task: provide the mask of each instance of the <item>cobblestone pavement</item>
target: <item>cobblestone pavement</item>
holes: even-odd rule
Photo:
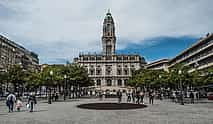
[[[142,109],[128,110],[90,110],[77,108],[76,106],[83,103],[98,102],[117,102],[117,99],[110,99],[102,101],[98,99],[82,99],[78,100],[70,100],[66,102],[55,102],[49,106],[47,103],[39,102],[35,109],[35,112],[31,113],[27,111],[25,107],[19,112],[8,113],[4,103],[2,101],[0,104],[0,124],[213,124],[213,102],[208,101],[206,102],[194,104],[186,104],[183,106],[166,100],[162,101],[156,100],[154,105],[148,105],[148,107]],[[148,99],[145,99],[145,103],[147,104]]]

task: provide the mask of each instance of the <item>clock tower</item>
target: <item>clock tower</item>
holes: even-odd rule
[[[115,31],[115,27],[114,23],[113,18],[109,10],[108,11],[105,17],[103,24],[103,29],[102,42],[102,46],[103,50],[102,48],[103,51],[102,51],[104,55],[114,55],[115,53],[115,46],[116,42]]]

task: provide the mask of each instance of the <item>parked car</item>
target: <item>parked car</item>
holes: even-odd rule
[[[213,92],[208,92],[207,95],[208,100],[213,100]]]

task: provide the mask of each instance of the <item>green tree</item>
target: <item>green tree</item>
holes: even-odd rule
[[[26,72],[22,69],[20,65],[13,65],[15,66],[11,66],[8,71],[8,75],[9,75],[8,81],[12,84],[14,89],[13,89],[16,93],[17,91],[19,96],[19,88],[23,86],[24,82],[24,77]]]
[[[209,68],[207,70],[202,77],[203,77],[203,81],[205,85],[212,84],[213,82],[213,67]]]

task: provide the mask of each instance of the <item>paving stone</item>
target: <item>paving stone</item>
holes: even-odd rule
[[[117,99],[109,99],[101,101],[98,99],[82,99],[78,100],[71,100],[67,102],[55,102],[50,105],[46,103],[42,102],[38,103],[35,108],[35,112],[31,113],[27,111],[26,107],[23,108],[21,112],[17,112],[9,113],[3,101],[1,101],[0,106],[0,124],[213,124],[213,102],[207,101],[195,104],[185,104],[184,106],[174,103],[173,103],[168,100],[158,101],[160,100],[155,100],[155,104],[151,105],[147,104],[148,100],[149,99],[145,99],[145,103],[149,106],[143,109],[123,110],[90,110],[77,108],[76,106],[80,104],[90,103],[97,102],[117,102]]]

